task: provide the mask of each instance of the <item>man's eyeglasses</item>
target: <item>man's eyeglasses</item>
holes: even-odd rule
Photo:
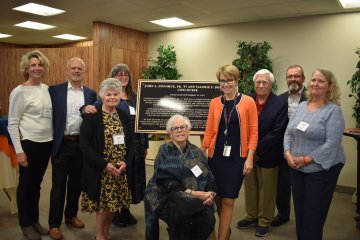
[[[182,126],[172,127],[170,129],[173,133],[174,131],[179,132],[179,130],[182,131],[186,130],[188,127],[187,125],[180,125]]]
[[[220,85],[224,85],[225,83],[229,84],[233,84],[234,83],[234,79],[225,79],[227,80],[222,80],[218,81],[220,82]]]
[[[298,79],[303,77],[304,76],[300,75],[294,74],[296,75],[287,75],[286,78],[289,79]]]
[[[270,82],[266,81],[265,81],[257,80],[259,81],[255,81],[255,85],[260,86],[262,84],[264,86],[268,86]]]

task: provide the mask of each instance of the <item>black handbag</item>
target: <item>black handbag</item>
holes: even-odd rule
[[[169,211],[176,215],[175,217],[180,219],[175,219],[176,221],[184,219],[192,216],[202,211],[207,210],[208,206],[203,204],[203,202],[198,198],[188,193],[182,191],[178,191],[173,193],[172,193],[169,198]]]
[[[212,207],[203,204],[202,200],[188,193],[182,191],[178,191],[173,193],[169,196],[168,203],[168,231],[170,240],[193,240],[191,239],[203,240],[207,239],[210,234],[214,228],[215,222],[214,212]]]

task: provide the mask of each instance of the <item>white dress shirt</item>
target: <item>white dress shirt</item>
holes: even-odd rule
[[[80,128],[82,121],[82,117],[81,119],[79,108],[85,104],[84,97],[84,93],[83,86],[77,89],[73,88],[70,82],[68,82],[67,95],[67,106],[66,123],[64,135],[79,135],[80,133]]]

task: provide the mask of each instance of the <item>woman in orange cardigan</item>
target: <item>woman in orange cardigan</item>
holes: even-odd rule
[[[248,96],[238,93],[238,82],[240,74],[238,69],[233,65],[224,65],[218,69],[216,75],[220,85],[220,89],[224,94],[211,100],[209,110],[205,133],[202,143],[202,150],[205,152],[208,148],[208,163],[213,174],[217,185],[217,194],[216,201],[219,218],[219,223],[218,240],[224,240],[229,239],[231,231],[230,226],[232,218],[234,202],[238,196],[243,180],[244,175],[249,174],[253,167],[253,156],[257,146],[258,136],[258,119],[256,106],[254,100]]]

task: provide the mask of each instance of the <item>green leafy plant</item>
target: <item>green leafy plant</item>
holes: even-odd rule
[[[180,79],[183,75],[178,72],[176,64],[177,60],[174,46],[170,45],[166,47],[164,45],[160,45],[157,49],[158,55],[156,60],[150,57],[147,61],[151,64],[142,73],[142,77],[145,79],[153,79],[172,80],[176,80]],[[150,136],[149,140],[157,141],[166,139],[167,136],[162,134],[157,134],[155,133]]]
[[[272,72],[272,63],[268,56],[268,51],[272,48],[269,43],[265,41],[261,43],[256,43],[252,41],[237,41],[237,46],[238,48],[237,53],[239,57],[233,60],[232,64],[236,66],[240,71],[240,77],[238,87],[239,92],[244,93],[251,93],[255,92],[254,85],[252,80],[253,76],[258,70],[263,69],[267,69]],[[273,85],[273,90],[277,89],[276,81]]]
[[[169,44],[166,48],[164,45],[160,45],[157,50],[158,54],[156,60],[150,57],[148,61],[151,65],[143,71],[142,76],[145,79],[159,79],[176,80],[180,79],[183,75],[178,72],[176,65],[177,60],[176,55],[176,53],[174,49],[174,46],[170,45]]]
[[[354,110],[352,117],[355,119],[356,123],[356,127],[360,127],[360,59],[356,66],[356,67],[358,70],[353,74],[352,79],[347,81],[347,85],[349,85],[350,89],[352,94],[349,94],[349,97],[354,97],[356,101],[355,100],[355,104],[352,109]],[[360,48],[357,48],[355,52],[359,57],[360,58]]]

